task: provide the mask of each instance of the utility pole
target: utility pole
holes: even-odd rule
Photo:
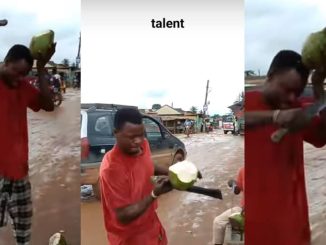
[[[206,112],[208,108],[207,100],[208,96],[209,86],[209,80],[207,80],[206,92],[205,96],[205,100],[203,108],[203,115],[204,123],[204,127],[203,127],[206,132],[206,125],[205,121],[206,117]]]
[[[80,53],[81,45],[81,34],[80,32],[79,40],[79,44],[76,60],[76,66],[78,70],[80,67],[81,57]]]

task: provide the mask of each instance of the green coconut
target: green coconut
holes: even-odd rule
[[[65,239],[63,235],[60,233],[56,233],[50,237],[49,241],[49,245],[68,245],[68,244]]]
[[[311,33],[306,40],[303,46],[302,51],[302,59],[304,64],[310,69],[326,69],[326,28],[324,28],[324,29],[318,32]]]
[[[238,213],[234,214],[229,217],[229,222],[230,220],[231,226],[235,229],[240,230],[244,230],[245,219],[243,215],[241,213]]]
[[[184,161],[176,163],[175,164],[169,167],[169,178],[172,185],[175,189],[182,190],[186,190],[193,186],[197,179],[198,174],[198,170],[196,166],[192,163],[188,161]]]
[[[37,35],[33,36],[31,41],[30,44],[30,50],[33,57],[33,58],[37,60],[40,59],[40,53],[43,57],[44,56],[47,54],[48,50],[54,42],[54,32],[51,30],[47,30],[49,31],[46,31]]]

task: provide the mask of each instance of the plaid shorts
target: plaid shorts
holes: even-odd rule
[[[27,178],[20,180],[10,180],[0,176],[0,227],[6,226],[8,219],[8,214],[9,214],[12,226],[14,236],[16,240],[17,245],[28,245],[31,237],[31,225],[32,213],[31,188],[31,184]]]

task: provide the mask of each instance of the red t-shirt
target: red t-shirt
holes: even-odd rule
[[[15,180],[25,178],[28,173],[28,138],[27,115],[27,108],[31,108],[32,110],[37,111],[41,109],[39,91],[30,85],[27,81],[21,82],[17,88],[11,89],[5,85],[4,81],[0,80],[0,133],[1,137],[0,150],[0,175]]]
[[[148,142],[145,140],[142,146],[143,151],[142,155],[136,156],[129,156],[125,154],[116,146],[104,156],[100,170],[101,196],[104,216],[104,220],[110,245],[163,245],[167,244],[165,232],[158,218],[156,211],[158,201],[154,201],[148,209],[140,216],[129,224],[125,225],[120,223],[117,218],[114,210],[118,208],[127,206],[138,202],[150,194],[153,188],[150,177],[154,175],[154,166],[152,161]]]
[[[245,243],[252,245],[306,245],[310,244],[310,232],[308,214],[308,209],[305,185],[303,143],[304,140],[313,144],[318,147],[322,147],[326,142],[322,142],[318,137],[317,129],[320,122],[320,118],[316,117],[308,128],[302,132],[292,133],[285,136],[280,143],[273,143],[270,138],[272,133],[279,128],[275,125],[268,125],[246,130],[245,144],[246,192],[246,230]],[[272,110],[264,102],[261,92],[254,91],[245,93],[246,102],[245,107],[245,111],[253,111]]]

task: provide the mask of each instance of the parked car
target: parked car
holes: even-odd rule
[[[99,173],[99,169],[102,159],[106,152],[112,149],[116,141],[113,132],[113,121],[115,114],[118,109],[127,107],[138,108],[130,106],[107,104],[82,104],[81,109],[81,185],[92,185],[94,194],[98,199],[100,198]],[[167,167],[177,162],[185,159],[187,154],[184,143],[176,137],[161,123],[152,117],[143,114],[143,121],[145,128],[145,136],[149,143],[151,149],[153,162],[156,164]]]

